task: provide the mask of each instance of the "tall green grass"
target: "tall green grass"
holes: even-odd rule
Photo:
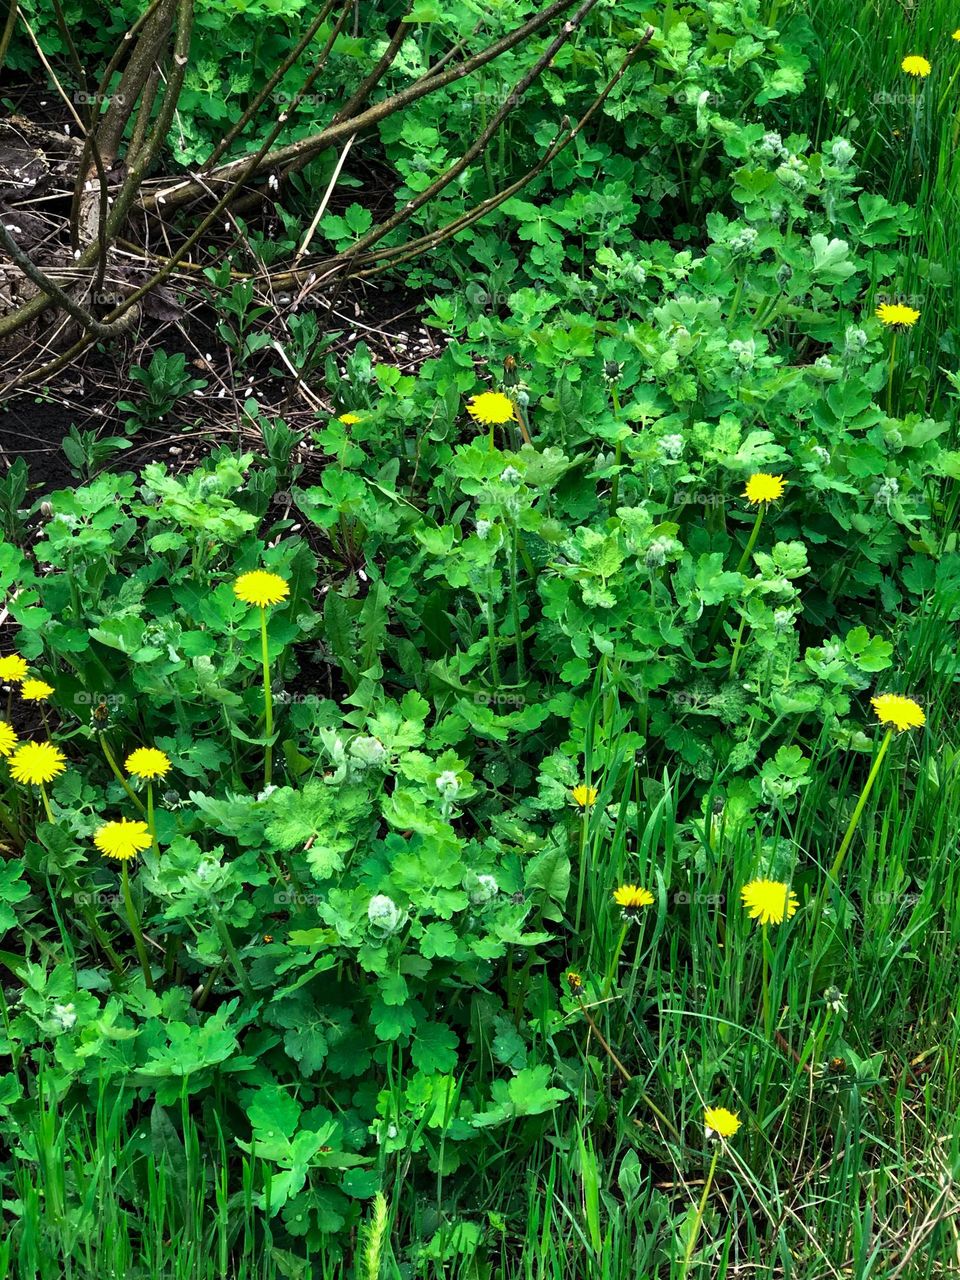
[[[943,411],[946,383],[936,375],[940,367],[956,370],[960,353],[960,292],[957,288],[960,252],[960,42],[951,38],[960,26],[960,10],[946,0],[918,0],[913,5],[887,0],[848,3],[844,0],[806,0],[791,7],[779,5],[779,25],[798,24],[806,29],[804,45],[811,62],[804,94],[790,104],[789,127],[812,137],[818,145],[840,135],[856,145],[865,188],[884,194],[891,201],[906,201],[917,210],[915,234],[906,244],[898,292],[913,299],[922,316],[912,333],[912,386],[918,410]],[[901,61],[907,55],[921,55],[931,63],[931,74],[922,81],[903,73]]]

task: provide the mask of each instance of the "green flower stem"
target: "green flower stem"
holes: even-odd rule
[[[494,577],[492,566],[488,571],[488,588],[486,604],[486,616],[491,669],[494,687],[500,689],[500,674],[497,654],[496,627],[492,601]]]
[[[762,501],[758,507],[757,515],[747,544],[738,564],[736,572],[742,573],[748,562],[755,546],[766,511],[768,503]]]
[[[892,396],[895,365],[895,360],[897,341],[897,331],[894,327],[892,334],[888,375],[887,398],[887,410],[888,416],[892,416]]]
[[[768,926],[764,923],[761,927],[762,968],[762,1002],[765,1037],[770,1038],[772,1029],[771,1022],[771,1008],[769,984]]]
[[[515,523],[512,528],[510,574],[511,572],[511,592],[517,666],[517,682],[523,682],[525,668],[518,585],[518,557],[519,531]]]
[[[830,870],[830,878],[836,881],[838,877],[867,800],[869,796],[892,737],[893,729],[889,728],[884,737],[856,806],[845,835]]]
[[[737,566],[736,572],[741,574],[747,564],[756,544],[764,518],[768,504],[762,501],[758,507],[757,515],[747,544]],[[708,650],[712,648],[719,632],[726,612],[726,605],[724,602],[720,607],[708,634],[707,645]]]
[[[149,989],[153,990],[153,982],[145,949],[140,922],[133,900],[130,888],[127,861],[122,863],[121,877],[123,898],[128,922],[133,935],[138,956],[146,985]]]
[[[146,815],[146,810],[141,800],[132,789],[120,770],[109,748],[104,733],[98,734],[103,753],[112,772],[141,815]]]
[[[152,839],[154,853],[159,857],[159,849],[157,838],[155,819],[154,806],[153,785],[152,780],[147,779],[147,815],[146,819],[149,833]]]
[[[579,933],[581,925],[581,918],[584,895],[586,876],[585,866],[587,841],[588,839],[590,806],[586,805],[583,810],[580,823],[578,868],[579,870],[577,902],[575,920],[575,932]]]
[[[683,1278],[687,1275],[692,1257],[698,1240],[707,1202],[716,1170],[720,1148],[720,1144],[718,1140],[714,1145],[714,1150],[709,1170],[691,1233],[685,1250],[681,1274]]]
[[[271,786],[272,772],[272,747],[273,723],[272,698],[270,673],[266,610],[265,606],[261,606],[260,612],[261,618],[261,639],[264,697],[265,736],[268,740],[265,747],[264,766],[264,788]]]
[[[959,62],[953,73],[940,100],[938,109],[941,113],[945,103],[956,81],[958,74],[960,74],[960,62]]]
[[[613,983],[630,922],[625,919],[604,981],[602,992],[604,998],[608,995]]]
[[[744,614],[741,618],[728,672],[728,679],[732,679],[736,672],[742,645],[743,636],[746,624],[746,618]]]
[[[252,987],[246,974],[243,964],[227,927],[220,914],[216,912],[214,919],[218,934],[230,960],[245,995],[252,1000],[256,998]]]
[[[615,447],[615,465],[617,469],[612,481],[609,503],[609,513],[612,518],[615,514],[619,499],[619,470],[622,460],[622,441],[618,440]],[[614,418],[619,422],[621,406],[616,385],[611,384],[611,395],[614,412]]]
[[[39,788],[42,801],[48,823],[55,824],[56,820],[51,810],[45,787],[43,783],[39,783]]]

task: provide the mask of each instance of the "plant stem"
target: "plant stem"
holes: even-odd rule
[[[499,689],[500,683],[500,675],[497,654],[495,621],[494,617],[492,596],[493,588],[493,572],[491,568],[488,572],[488,588],[486,604],[486,613],[489,651],[490,655],[491,671],[494,687]]]
[[[121,873],[122,891],[128,922],[132,931],[139,960],[147,988],[153,990],[153,983],[142,935],[140,923],[134,904],[130,888],[127,861],[123,862]]]
[[[519,531],[515,523],[512,527],[511,560],[510,566],[511,578],[511,591],[517,665],[517,682],[522,682],[524,675],[524,657],[518,586],[518,557]]]
[[[612,482],[609,503],[609,513],[612,518],[615,514],[619,499],[619,469],[622,459],[622,441],[618,440],[615,447],[615,465],[617,469]],[[619,421],[621,407],[616,384],[611,384],[611,396],[613,404],[615,419]]]
[[[578,866],[578,888],[575,921],[575,932],[579,933],[581,925],[581,916],[583,901],[586,875],[585,870],[585,863],[589,824],[590,805],[588,803],[581,814]]]
[[[55,824],[56,820],[51,810],[44,784],[40,782],[39,788],[47,821],[51,824]]]
[[[768,940],[767,925],[762,924],[761,929],[762,969],[762,995],[764,1028],[767,1039],[771,1037],[771,1008],[770,1003],[769,980]]]
[[[735,675],[741,650],[743,635],[746,623],[746,616],[741,616],[740,624],[731,658],[730,666],[728,672],[728,679],[732,679]]]
[[[750,537],[738,564],[736,572],[742,573],[749,560],[756,543],[766,511],[768,503],[761,501]]]
[[[692,1257],[698,1240],[703,1218],[716,1169],[720,1149],[719,1141],[715,1146],[708,1174],[691,1233],[685,1251],[681,1273],[683,1277],[687,1275]]]
[[[215,922],[218,934],[230,960],[245,995],[251,1000],[255,999],[255,994],[247,976],[241,960],[226,925],[217,911],[215,915]]]
[[[104,733],[99,733],[98,735],[103,753],[112,772],[140,813],[145,816],[146,810],[141,800],[132,789],[120,770],[107,744]]]
[[[272,772],[272,747],[273,723],[272,702],[266,612],[266,608],[261,606],[261,640],[264,696],[265,736],[267,740],[264,759],[264,788],[271,786]]]
[[[897,330],[894,328],[892,335],[888,376],[887,399],[887,410],[888,416],[892,416],[892,395],[897,339]]]
[[[757,515],[747,544],[737,566],[736,573],[742,573],[756,544],[766,511],[767,503],[762,501],[759,505]],[[720,606],[708,633],[707,646],[708,652],[717,638],[726,610],[726,602]]]
[[[614,980],[619,959],[623,946],[629,925],[629,921],[624,921],[617,944],[614,950],[612,960],[605,978],[602,993],[604,997],[608,994]]]
[[[634,1077],[629,1073],[615,1053],[601,1032],[592,1016],[584,1005],[582,1000],[578,999],[579,1008],[594,1035],[624,1080],[628,1083],[632,1083]],[[676,1141],[680,1140],[679,1132],[666,1116],[649,1097],[646,1092],[641,1091],[639,1095],[641,1100],[661,1122]]]
[[[893,729],[889,728],[886,733],[871,769],[852,816],[845,835],[835,858],[829,873],[831,879],[836,880],[858,824],[892,737]]]
[[[153,850],[155,854],[159,856],[159,849],[157,838],[154,809],[153,785],[151,780],[147,780],[147,826],[153,842]]]

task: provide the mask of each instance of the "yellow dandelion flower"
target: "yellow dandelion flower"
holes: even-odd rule
[[[635,918],[643,908],[653,905],[654,899],[651,893],[645,888],[632,884],[627,884],[615,889],[613,896],[614,900],[622,909],[625,918]]]
[[[60,749],[48,742],[27,742],[18,747],[11,757],[10,772],[15,781],[26,784],[40,785],[50,782],[66,770],[66,759]]]
[[[146,780],[164,776],[171,769],[171,762],[164,752],[154,748],[141,747],[135,750],[126,758],[125,765],[127,772],[140,778]]]
[[[0,721],[0,756],[5,757],[9,757],[15,748],[18,742],[17,736],[10,724],[5,721]]]
[[[875,313],[877,317],[884,325],[892,327],[912,327],[920,317],[920,312],[906,305],[891,303],[883,303],[878,306]]]
[[[712,1107],[704,1109],[704,1118],[705,1134],[708,1139],[715,1135],[724,1138],[733,1137],[741,1126],[739,1115],[723,1107]]]
[[[598,789],[593,786],[589,786],[585,784],[580,784],[571,789],[570,795],[574,803],[582,809],[592,807],[596,802],[598,795]]]
[[[106,856],[122,861],[130,860],[151,846],[152,838],[145,822],[122,819],[101,826],[93,837],[93,841],[98,850]]]
[[[916,55],[908,55],[902,60],[901,69],[909,75],[923,79],[927,77],[931,71],[931,64],[926,58]]]
[[[569,988],[572,994],[579,994],[582,990],[584,985],[582,977],[580,974],[574,971],[569,971],[565,976]]]
[[[24,701],[42,701],[49,697],[54,691],[53,687],[40,679],[27,679],[22,682],[20,693]]]
[[[745,490],[742,496],[752,504],[776,501],[782,497],[786,486],[782,476],[775,476],[765,473],[754,473],[747,481]]]
[[[261,607],[278,604],[289,595],[289,584],[278,575],[261,570],[257,570],[241,575],[233,584],[234,593],[243,602]]]
[[[28,674],[28,663],[19,654],[13,654],[0,658],[0,681],[13,682],[21,682]]]
[[[952,33],[951,38],[955,41],[960,41],[960,28]]]
[[[355,425],[361,422],[362,418],[358,415],[352,412],[346,412],[338,416],[337,420],[344,425]]]
[[[871,703],[880,723],[896,729],[900,732],[925,725],[925,714],[919,704],[912,699],[893,694],[882,694],[871,698]]]
[[[515,411],[513,402],[505,395],[499,392],[485,392],[474,396],[469,401],[467,407],[468,412],[474,420],[483,425],[500,425],[515,418]]]
[[[786,883],[761,879],[748,883],[741,891],[741,898],[751,919],[759,919],[762,926],[770,923],[781,924],[785,918],[790,919],[798,911],[799,904],[796,894],[792,892]]]

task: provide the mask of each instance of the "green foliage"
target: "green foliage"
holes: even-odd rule
[[[565,116],[582,116],[651,20],[656,36],[581,135],[526,187],[406,272],[444,345],[412,374],[357,343],[339,366],[314,314],[289,315],[287,357],[336,408],[302,431],[246,400],[247,451],[216,449],[192,470],[93,475],[105,456],[77,434],[67,449],[88,481],[28,507],[26,473],[13,467],[0,485],[0,585],[18,650],[54,691],[40,713],[11,687],[8,713],[21,737],[53,738],[69,762],[43,793],[3,775],[1,1121],[15,1137],[0,1164],[7,1233],[0,1259],[31,1275],[360,1276],[619,1280],[622,1275],[686,1275],[685,1258],[719,1276],[770,1266],[798,1275],[834,1274],[867,1257],[876,1276],[899,1275],[908,1256],[930,1277],[955,1248],[946,1189],[955,1171],[958,958],[955,626],[960,615],[953,371],[940,383],[917,358],[923,331],[884,329],[877,302],[913,296],[916,247],[930,232],[899,191],[871,192],[847,140],[794,119],[811,50],[806,23],[745,0],[653,10],[629,0],[598,6],[478,160],[411,224],[421,233],[462,214],[533,167]],[[306,6],[201,6],[177,137],[191,166],[239,115],[311,17]],[[511,90],[530,52],[516,53],[384,123],[377,141],[399,207],[426,188]],[[341,84],[372,64],[394,19],[411,28],[387,87],[398,88],[475,31],[472,5],[375,6],[372,31],[342,35],[310,101],[286,102],[301,134],[327,119]],[[226,262],[206,272],[222,341],[247,377],[268,341],[255,289]],[[132,378],[128,428],[161,420],[198,386],[182,358],[158,352]],[[319,243],[346,249],[384,215],[346,168],[348,195],[319,220]],[[91,837],[119,816],[150,819],[157,841],[123,868],[97,852]],[[788,883],[801,905],[783,925],[754,925],[739,895],[756,878]],[[917,698],[928,723],[884,742],[868,701],[880,689]],[[719,1153],[711,1195],[690,1197],[713,1166],[703,1129],[704,1104],[737,1109],[744,1127]],[[238,600],[232,583],[256,568],[281,576],[288,594],[263,614]],[[152,786],[116,774],[140,744],[165,751],[172,769]],[[483,388],[509,394],[516,416],[489,429],[464,407]],[[117,12],[95,33],[80,2],[64,11],[95,54],[133,14]],[[512,29],[538,6],[513,0],[484,15],[483,38]],[[330,172],[316,164],[288,198],[313,216]],[[744,492],[756,472],[784,478],[783,496],[758,508]],[[646,888],[648,905],[621,912],[612,895],[622,885]],[[827,877],[845,830],[855,833],[842,877]],[[25,4],[44,41],[58,39],[54,17]],[[286,208],[278,234],[299,245],[298,210]]]

